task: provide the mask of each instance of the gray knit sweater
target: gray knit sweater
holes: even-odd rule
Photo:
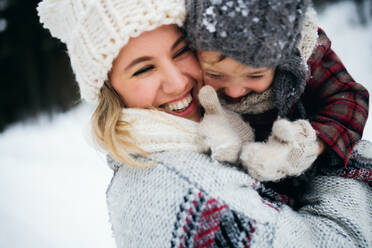
[[[107,191],[107,200],[110,218],[117,247],[286,247],[372,247],[372,190],[366,183],[350,179],[320,176],[312,181],[313,191],[305,195],[308,204],[295,212],[286,205],[270,201],[260,196],[257,190],[260,184],[238,168],[211,160],[209,156],[203,153],[204,148],[196,136],[197,123],[156,111],[142,110],[124,110],[123,119],[135,122],[130,131],[138,136],[137,144],[152,153],[149,160],[158,162],[153,166],[145,169],[121,164],[109,158],[109,164],[115,171],[112,181]],[[175,148],[167,148],[168,137],[170,145]],[[151,138],[146,139],[146,133],[151,134]]]

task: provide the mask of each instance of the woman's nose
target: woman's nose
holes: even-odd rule
[[[247,94],[248,92],[248,91],[245,87],[235,86],[225,87],[224,91],[226,95],[232,98],[238,98],[243,96]]]
[[[170,63],[164,68],[164,74],[162,87],[164,92],[168,94],[176,94],[183,93],[186,88],[188,84],[189,79],[188,78],[176,64]]]

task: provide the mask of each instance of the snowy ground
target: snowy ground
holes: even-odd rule
[[[91,109],[87,106],[80,106],[66,114],[61,114],[52,120],[42,116],[37,122],[16,125],[0,136],[0,232],[0,247],[25,247],[50,248],[58,247],[62,248],[71,247],[114,247],[107,215],[105,197],[105,190],[112,175],[111,170],[105,165],[103,156],[88,145],[84,136],[84,132]]]
[[[19,248],[35,247],[40,248],[81,248],[85,247],[94,248],[102,247],[109,248],[114,246],[107,214],[105,198],[105,190],[113,173],[105,166],[104,157],[87,143],[83,134],[91,111],[91,107],[83,105],[65,114],[56,115],[52,120],[41,116],[37,121],[14,125],[0,136],[0,247]],[[372,92],[372,23],[370,19],[368,27],[361,27],[355,17],[355,7],[349,3],[342,3],[329,8],[321,14],[320,25],[327,33],[333,42],[333,47],[343,61],[355,80],[362,83]],[[372,140],[372,126],[370,121],[367,126],[364,138]]]

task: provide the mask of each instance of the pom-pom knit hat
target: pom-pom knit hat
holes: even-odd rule
[[[138,37],[142,32],[153,30],[162,25],[175,24],[182,27],[185,16],[185,9],[184,0],[44,0],[39,4],[37,9],[41,22],[45,28],[50,30],[51,34],[65,43],[70,57],[73,70],[80,88],[81,97],[90,102],[97,102],[100,89],[108,77],[108,74],[112,67],[113,60],[117,57],[122,47],[128,42],[131,37]]]

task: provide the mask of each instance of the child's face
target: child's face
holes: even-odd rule
[[[221,90],[232,100],[236,100],[252,92],[261,93],[270,87],[274,77],[274,68],[255,68],[243,65],[228,57],[223,58],[220,53],[212,51],[204,51],[198,53],[199,58],[203,72],[204,79],[204,83],[211,86],[217,90]]]

